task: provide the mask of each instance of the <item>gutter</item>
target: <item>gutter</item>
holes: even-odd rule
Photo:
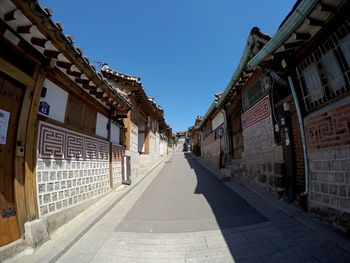
[[[290,36],[302,23],[306,19],[310,13],[319,2],[319,0],[305,0],[300,3],[290,16],[271,39],[271,40],[267,42],[259,52],[248,62],[248,66],[254,68],[258,67],[261,62],[263,61],[281,46]]]
[[[309,187],[309,170],[308,153],[305,135],[305,131],[304,126],[301,110],[298,99],[293,80],[291,76],[288,76],[288,80],[290,88],[291,88],[292,94],[296,109],[300,130],[302,143],[304,159],[304,166],[305,182],[305,186],[304,195],[308,195]]]

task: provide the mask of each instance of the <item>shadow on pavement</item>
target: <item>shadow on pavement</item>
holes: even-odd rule
[[[192,158],[190,153],[185,153],[185,157],[191,168],[195,172],[197,179],[197,184],[193,194],[203,195],[207,201],[211,208],[222,233],[223,238],[230,250],[233,257],[239,253],[244,253],[244,245],[247,240],[242,234],[232,228],[245,226],[265,222],[268,220],[258,212],[243,199],[223,183],[213,174],[207,170],[195,160]],[[212,245],[214,249],[217,244],[218,245],[218,241],[213,240]],[[210,241],[207,245],[210,246]]]

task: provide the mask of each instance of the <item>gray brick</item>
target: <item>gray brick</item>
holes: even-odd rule
[[[338,186],[336,185],[329,185],[329,192],[330,194],[337,195],[338,193]]]
[[[326,204],[329,204],[330,202],[330,196],[328,195],[323,195],[322,198],[322,202]]]
[[[345,183],[348,185],[350,185],[350,172],[346,172],[345,175]]]
[[[315,151],[315,156],[316,160],[323,160],[323,152],[321,151],[317,151],[316,153]]]
[[[326,181],[329,183],[335,183],[335,173],[327,173],[326,176]]]
[[[339,206],[340,204],[340,198],[335,196],[332,196],[331,199],[331,204],[334,206]]]
[[[318,181],[322,182],[326,182],[326,173],[318,173],[317,178],[318,176]]]
[[[332,161],[332,170],[336,171],[340,171],[342,168],[341,161]]]
[[[331,162],[329,161],[324,161],[323,164],[323,170],[326,171],[330,171],[331,169]]]
[[[345,198],[341,198],[341,202],[340,203],[341,207],[346,209],[350,209],[350,199]]]
[[[331,158],[331,154],[329,150],[325,150],[324,152],[323,150],[323,156],[324,160],[330,160]]]
[[[340,148],[339,150],[338,148],[337,154],[337,158],[340,159],[344,159],[348,157],[348,149],[346,148]]]
[[[321,183],[320,186],[321,192],[324,193],[328,193],[328,185],[325,183]]]
[[[346,197],[347,195],[347,186],[346,185],[343,185],[339,186],[339,195],[343,197]]]
[[[311,172],[310,178],[312,179],[310,180],[316,181],[317,179],[317,173],[315,172]],[[350,176],[349,174],[349,178],[350,180]]]
[[[315,161],[315,170],[318,171],[322,171],[323,169],[323,162],[321,161]]]
[[[345,177],[343,173],[337,173],[335,176],[335,182],[341,184],[343,184],[345,181]]]
[[[350,160],[342,160],[341,163],[341,169],[344,171],[349,171],[350,169]]]

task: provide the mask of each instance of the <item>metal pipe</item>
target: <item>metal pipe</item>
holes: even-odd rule
[[[308,195],[309,187],[309,172],[308,153],[307,146],[306,142],[304,125],[300,107],[298,99],[293,80],[291,76],[288,76],[288,80],[292,93],[297,113],[298,120],[301,134],[302,146],[303,146],[304,162],[305,183],[305,188],[304,195]]]

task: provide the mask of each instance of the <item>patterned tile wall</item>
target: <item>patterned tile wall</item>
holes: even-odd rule
[[[38,152],[38,157],[36,169],[37,179],[37,193],[39,208],[39,215],[42,216],[57,212],[102,194],[110,190],[109,167],[109,146],[108,142],[84,135],[50,124],[41,121],[39,127]]]

